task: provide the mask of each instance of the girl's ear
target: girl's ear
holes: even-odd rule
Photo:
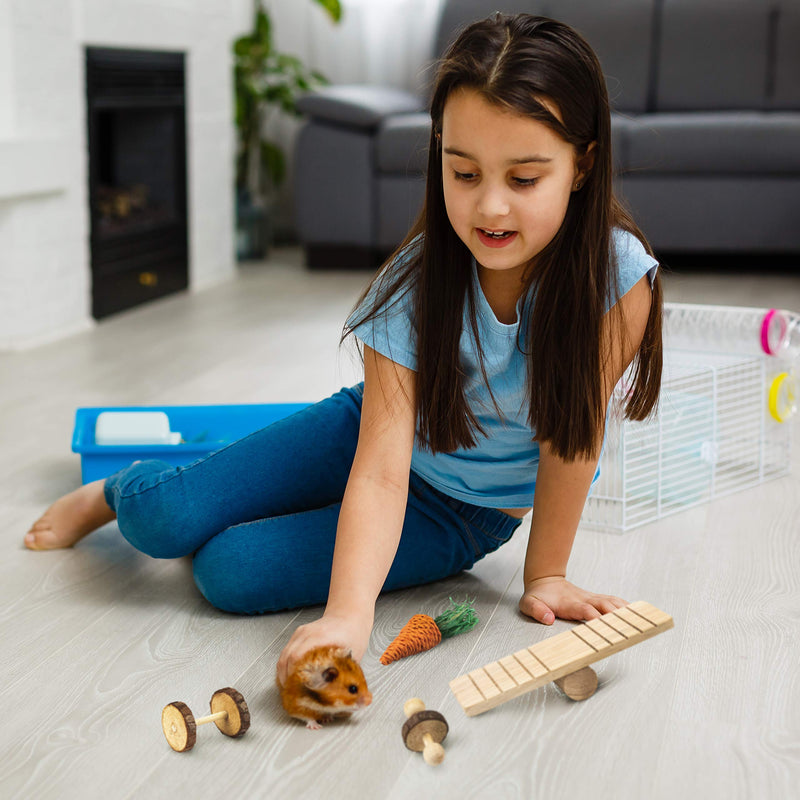
[[[594,166],[596,151],[596,141],[592,141],[587,147],[583,155],[577,156],[575,167],[576,171],[575,176],[575,180],[573,184],[574,189],[578,189],[584,183],[585,178]]]

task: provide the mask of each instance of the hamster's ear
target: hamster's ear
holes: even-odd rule
[[[338,677],[339,673],[338,669],[334,667],[329,667],[323,671],[322,676],[322,680],[326,683],[330,683]]]
[[[341,648],[336,648],[332,655],[336,658],[345,659],[352,659],[352,650],[339,647]]]
[[[338,677],[339,671],[334,667],[329,667],[322,670],[318,668],[304,667],[298,674],[303,685],[312,690],[316,691],[322,689]]]

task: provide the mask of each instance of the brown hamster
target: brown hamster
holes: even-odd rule
[[[338,718],[349,718],[353,712],[370,704],[372,697],[362,670],[349,650],[332,646],[322,646],[310,650],[297,661],[287,678],[284,686],[276,679],[280,692],[282,703],[289,715],[305,722],[309,729],[320,729],[322,723]]]

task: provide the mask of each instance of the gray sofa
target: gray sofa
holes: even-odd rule
[[[603,66],[613,107],[612,124],[617,188],[659,254],[800,253],[800,0],[510,0],[499,7],[507,13],[522,11],[558,18],[580,30],[596,50]],[[385,87],[365,85],[334,85],[302,98],[300,108],[308,117],[298,136],[295,159],[296,228],[310,267],[374,266],[401,241],[421,206],[430,123],[424,97]],[[498,0],[445,0],[432,58],[442,52],[459,28],[498,9]]]

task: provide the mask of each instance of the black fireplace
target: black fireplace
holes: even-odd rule
[[[100,318],[147,301],[188,287],[185,103],[185,79],[184,54],[177,53],[100,48],[86,48],[89,161],[89,196],[91,216],[91,253],[93,317]]]

